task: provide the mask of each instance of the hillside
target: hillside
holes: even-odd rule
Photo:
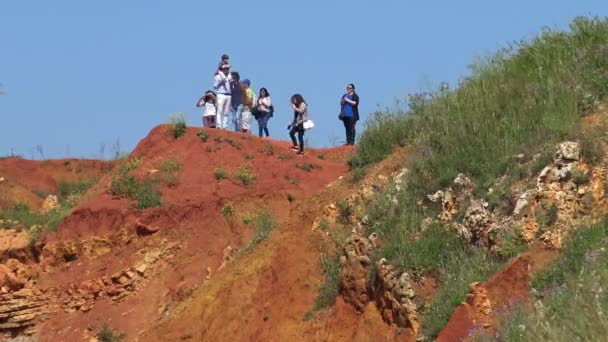
[[[303,158],[292,153],[288,143],[224,131],[162,125],[153,129],[126,158],[111,163],[98,161],[30,161],[12,158],[0,160],[2,199],[0,213],[0,327],[3,338],[22,337],[42,341],[370,341],[548,341],[603,340],[607,327],[608,297],[603,285],[608,278],[608,200],[608,48],[608,19],[576,18],[567,32],[546,30],[530,41],[505,49],[473,65],[471,75],[454,87],[443,84],[434,91],[411,95],[407,109],[376,113],[367,121],[358,146],[308,150]]]

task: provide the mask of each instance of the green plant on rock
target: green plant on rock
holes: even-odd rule
[[[228,178],[228,174],[227,171],[225,171],[223,167],[219,166],[214,171],[214,175],[215,179],[219,181],[219,180],[226,179]]]
[[[234,206],[232,204],[228,203],[229,204],[224,205],[221,210],[222,214],[226,220],[229,220],[234,216],[235,212]]]
[[[354,208],[347,200],[340,200],[336,202],[336,207],[338,211],[338,213],[339,219],[342,223],[347,224],[350,222],[351,218],[354,214],[355,213]]]
[[[107,325],[104,325],[97,334],[96,338],[100,342],[119,342],[125,339],[127,334],[114,331],[107,327]]]
[[[340,282],[340,265],[338,255],[331,257],[324,254],[321,258],[321,264],[325,278],[325,279],[320,288],[313,310],[316,311],[328,308],[334,305],[336,299],[339,294]]]
[[[251,165],[247,164],[244,164],[239,167],[239,169],[234,173],[234,177],[238,179],[241,183],[242,185],[247,186],[251,186],[254,182],[256,178],[256,176],[253,169]]]

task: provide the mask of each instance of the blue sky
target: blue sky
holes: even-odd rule
[[[277,111],[269,126],[273,137],[288,139],[286,127],[293,114],[289,110],[289,97],[295,92],[301,92],[309,104],[316,127],[306,135],[313,145],[322,146],[344,143],[344,129],[337,117],[339,100],[348,82],[355,82],[361,101],[360,110],[364,118],[378,108],[390,106],[410,93],[445,81],[454,82],[467,74],[467,66],[478,56],[487,54],[510,42],[533,36],[544,26],[563,28],[577,15],[607,15],[607,1],[368,1],[229,1],[217,2],[188,0],[176,1],[41,1],[0,1],[0,82],[5,95],[0,96],[1,131],[0,136],[0,155],[18,153],[28,158],[41,158],[36,146],[40,146],[46,157],[98,157],[102,143],[109,158],[111,147],[119,139],[122,150],[130,150],[155,126],[166,121],[172,112],[186,112],[189,125],[201,126],[201,113],[194,105],[200,94],[211,87],[214,70],[222,53],[230,53],[232,66],[245,78],[250,78],[256,92],[262,85],[268,88]]]

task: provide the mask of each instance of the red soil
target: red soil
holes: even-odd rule
[[[0,185],[0,208],[15,203],[25,203],[33,209],[38,209],[44,200],[33,192],[57,194],[59,190],[59,182],[63,181],[73,183],[98,178],[112,168],[113,162],[107,162],[95,160],[88,160],[70,159],[35,161],[15,157],[0,159],[0,176],[5,179]]]
[[[303,328],[302,317],[313,305],[322,276],[319,263],[319,240],[310,230],[312,221],[329,201],[337,199],[340,192],[333,187],[314,197],[329,183],[347,172],[345,160],[352,150],[348,147],[323,150],[309,149],[303,158],[288,150],[290,143],[217,130],[203,130],[210,135],[206,142],[201,141],[195,129],[188,129],[184,136],[174,140],[166,126],[158,126],[140,143],[130,156],[142,156],[143,164],[131,173],[140,178],[162,176],[158,166],[166,160],[174,159],[183,164],[171,186],[161,181],[162,206],[139,211],[134,209],[132,200],[115,198],[108,194],[112,175],[106,175],[86,196],[89,200],[77,207],[46,240],[48,251],[69,241],[75,241],[80,254],[77,260],[67,263],[51,253],[43,254],[44,273],[40,277],[39,286],[48,293],[65,293],[68,287],[116,273],[135,264],[146,253],[169,244],[176,246],[142,288],[122,301],[99,300],[88,312],[51,314],[39,329],[41,341],[78,341],[94,335],[104,323],[113,329],[126,332],[129,340],[137,338],[141,341],[178,339],[185,334],[202,337],[199,309],[208,309],[208,299],[224,308],[213,314],[226,316],[209,319],[204,337],[264,340],[280,331],[291,337],[312,335]],[[252,216],[267,209],[278,223],[277,231],[267,243],[240,257],[228,267],[219,272],[224,250],[228,245],[237,250],[249,243],[253,234],[251,227],[243,222],[243,218]],[[213,173],[220,164],[230,175],[245,164],[257,178],[251,186],[244,186],[235,178],[216,180]],[[198,297],[179,321],[161,325],[151,333],[143,333],[155,327],[160,317],[181,311],[179,304]],[[381,319],[371,319],[362,329],[387,329]],[[142,224],[154,227],[159,230],[151,235],[142,235],[138,228]],[[226,219],[221,210],[227,203],[234,207],[234,217]],[[296,163],[314,165],[310,172],[296,167]],[[216,137],[232,139],[233,143],[216,141]],[[270,318],[260,320],[260,313]],[[288,200],[288,194],[292,194],[293,203]],[[244,323],[250,328],[242,329]]]

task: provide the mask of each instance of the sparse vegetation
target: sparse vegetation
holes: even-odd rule
[[[324,154],[320,154],[316,157],[318,157],[318,159],[322,160],[326,160],[324,159],[326,158]]]
[[[59,197],[63,199],[67,199],[71,195],[77,195],[79,196],[83,194],[90,188],[98,182],[98,178],[93,178],[77,182],[69,182],[62,180],[58,181],[59,193]]]
[[[293,185],[299,185],[299,181],[296,179],[287,175],[286,176],[285,174],[284,179],[289,182]]]
[[[130,172],[140,166],[142,162],[142,158],[133,158],[121,166],[116,174],[113,175],[111,186],[111,192],[114,196],[126,198],[130,198],[136,200],[136,205],[139,210],[161,205],[161,194],[158,188],[159,179],[157,179],[146,177],[142,182],[138,181],[136,177],[130,174]]]
[[[340,200],[336,202],[336,207],[338,211],[338,215],[341,222],[345,224],[347,224],[350,222],[351,218],[354,214],[354,209],[350,203],[346,200]]]
[[[279,153],[278,158],[278,159],[283,160],[288,160],[293,158],[293,157],[287,154]]]
[[[161,162],[158,168],[161,173],[160,176],[161,181],[171,187],[176,186],[179,182],[179,172],[182,168],[183,164],[175,159],[168,159],[162,162]]]
[[[219,181],[219,180],[226,179],[228,178],[228,174],[221,165],[214,170],[214,175],[215,179]]]
[[[255,158],[255,156],[253,154],[247,153],[244,156],[245,160],[251,160]]]
[[[263,211],[254,217],[252,222],[255,230],[253,238],[250,242],[240,253],[246,253],[250,251],[255,248],[258,244],[267,239],[270,234],[275,227],[275,222],[273,218],[269,212]]]
[[[264,145],[260,147],[259,152],[268,156],[270,156],[274,154],[274,146],[270,143],[265,143]]]
[[[176,139],[184,135],[186,131],[186,127],[187,127],[184,113],[176,113],[171,115],[169,121],[172,126],[173,131],[173,135]]]
[[[125,339],[126,338],[126,334],[124,333],[116,332],[112,330],[105,325],[100,329],[96,337],[99,342],[119,342]]]
[[[247,186],[251,186],[254,182],[256,178],[256,176],[251,165],[247,164],[242,164],[234,174],[234,177],[238,179],[241,183],[242,185]]]
[[[545,231],[556,223],[558,219],[558,209],[556,205],[552,205],[551,207],[542,210],[538,215],[536,219],[539,226],[541,232]]]
[[[230,220],[234,216],[235,212],[234,206],[230,203],[228,203],[222,207],[222,214],[226,220]]]
[[[219,143],[226,142],[233,147],[238,150],[240,150],[242,149],[242,145],[240,143],[229,137],[227,137],[215,136],[214,139],[215,142],[219,144]]]
[[[202,142],[206,142],[208,140],[209,136],[210,135],[206,132],[202,130],[200,130],[197,132],[197,136],[201,139]]]
[[[313,311],[317,311],[333,306],[339,293],[340,269],[339,259],[337,255],[333,257],[323,255],[321,258],[321,263],[325,279],[320,288]]]
[[[482,341],[498,340],[505,341],[604,341],[608,328],[608,318],[604,315],[608,307],[608,294],[604,288],[608,280],[608,226],[605,221],[588,228],[581,228],[565,243],[562,255],[546,270],[537,275],[531,283],[538,298],[534,310],[523,307],[514,307],[502,320],[499,331],[493,335],[483,334],[475,340]]]
[[[588,173],[584,173],[577,170],[573,170],[572,172],[571,170],[571,177],[573,182],[577,185],[583,185],[589,183],[590,179],[590,177]]]
[[[315,169],[321,169],[321,166],[317,164],[307,163],[295,163],[295,167],[303,170],[307,172],[310,172]]]

